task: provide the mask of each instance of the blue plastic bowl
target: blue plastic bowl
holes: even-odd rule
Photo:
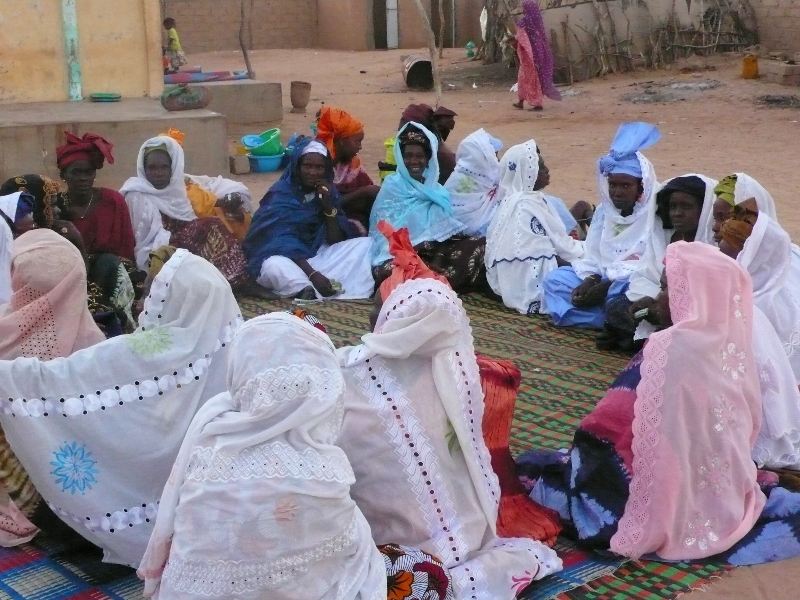
[[[280,154],[275,156],[255,156],[251,154],[247,154],[250,164],[251,172],[257,172],[261,173],[277,171],[280,167],[284,155]]]
[[[264,144],[264,140],[258,135],[254,134],[250,134],[242,137],[241,140],[242,145],[249,150],[257,147]]]

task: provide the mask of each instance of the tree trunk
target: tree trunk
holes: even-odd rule
[[[240,18],[239,41],[248,75],[248,77],[253,81],[256,77],[250,60],[248,44],[245,38],[245,29],[249,22],[246,13],[245,4],[246,0],[240,0]]]
[[[436,93],[436,108],[440,107],[442,96],[442,86],[437,53],[437,48],[435,34],[432,28],[430,20],[421,0],[414,0],[419,12],[425,28],[428,34],[430,58],[431,59],[435,93]]]
[[[444,12],[444,0],[438,0],[439,22],[440,20],[439,35],[439,54],[438,52],[439,60],[443,58],[444,39],[445,33],[445,26],[446,24]]]

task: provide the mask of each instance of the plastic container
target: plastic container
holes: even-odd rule
[[[758,59],[755,55],[749,54],[744,57],[742,64],[742,71],[741,75],[743,79],[755,79],[759,77]]]
[[[256,156],[252,154],[247,154],[250,164],[251,172],[260,172],[258,173],[275,172],[280,168],[284,155],[282,153],[272,156]]]
[[[246,148],[247,152],[257,156],[276,156],[284,151],[283,147],[280,141],[280,129],[271,129],[258,135],[252,134],[243,136],[240,141],[243,147]]]

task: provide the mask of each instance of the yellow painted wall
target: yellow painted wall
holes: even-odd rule
[[[95,92],[116,92],[125,97],[158,96],[163,89],[163,73],[161,63],[161,26],[159,0],[76,0],[80,60],[84,98]],[[1,0],[0,5],[0,30],[4,32],[0,39],[0,103],[50,101],[65,101],[69,99],[61,14],[61,0]]]

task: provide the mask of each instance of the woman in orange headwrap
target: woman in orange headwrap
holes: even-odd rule
[[[357,156],[361,149],[364,136],[364,126],[361,122],[345,111],[325,106],[317,113],[317,139],[326,145],[334,162],[334,183],[342,198],[343,209],[363,235],[367,233],[371,208],[380,189],[366,172]]]

